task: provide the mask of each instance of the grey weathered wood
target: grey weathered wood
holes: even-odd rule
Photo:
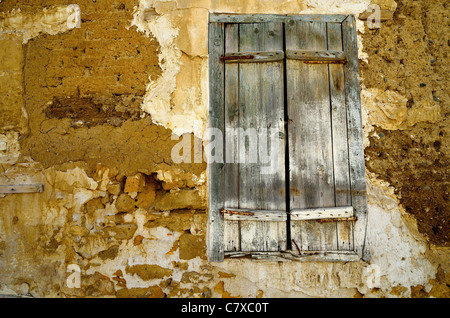
[[[286,226],[285,222],[261,221],[256,221],[253,220],[249,221],[240,221],[241,228],[241,251],[271,251],[286,250]]]
[[[16,184],[14,185],[0,185],[0,194],[5,194],[24,193],[39,193],[44,191],[44,185],[42,184]]]
[[[353,251],[333,251],[329,252],[325,251],[304,251],[301,256],[297,253],[290,251],[281,251],[279,252],[225,252],[225,257],[230,258],[250,257],[256,260],[267,261],[288,261],[311,262],[341,262],[360,261],[360,256]]]
[[[277,128],[281,134],[284,134],[284,106],[283,64],[278,62],[239,64],[239,104],[240,112],[239,119],[240,127],[244,129]],[[248,209],[281,210],[285,209],[285,200],[284,189],[285,185],[284,148],[283,140],[279,140],[279,150],[277,154],[278,162],[272,174],[264,174],[260,155],[255,163],[250,157],[261,150],[261,134],[257,143],[250,141],[244,143],[249,147],[240,146],[239,183],[239,208]],[[279,222],[259,221],[240,221],[241,249],[247,251],[282,250],[286,248],[286,225]],[[240,24],[239,29],[239,51],[242,52],[283,50],[283,29],[281,23],[256,23],[254,24]]]
[[[240,243],[240,228],[239,221],[233,220],[229,220],[225,217],[224,223],[224,227],[223,231],[224,235],[224,251],[239,251],[241,250]]]
[[[246,63],[265,62],[282,61],[284,58],[284,52],[279,50],[278,51],[250,52],[238,52],[226,53],[221,59],[226,63]]]
[[[305,64],[297,60],[287,60],[287,95],[288,99],[289,133],[290,201],[290,209],[299,209],[335,206],[334,189],[332,140],[328,72],[328,65],[316,64]],[[301,250],[337,250],[337,240],[336,225],[328,223],[320,224],[314,221],[291,221],[291,237],[299,246]],[[327,50],[327,41],[326,24],[322,22],[306,22],[300,21],[293,24],[289,23],[286,27],[286,50]]]
[[[346,61],[345,55],[343,51],[327,50],[296,50],[288,49],[286,52],[286,59],[294,59],[304,61],[315,61],[332,63],[339,64],[345,63]]]
[[[348,60],[347,64],[309,65],[310,66],[322,66],[327,69],[328,75],[325,79],[328,84],[330,107],[330,133],[332,137],[332,151],[333,179],[332,184],[335,189],[333,195],[319,195],[320,207],[334,206],[345,207],[351,204],[354,209],[354,216],[344,218],[347,222],[335,221],[341,218],[333,219],[333,223],[326,218],[316,219],[312,221],[293,221],[291,229],[292,236],[300,246],[300,254],[293,245],[293,250],[280,253],[274,251],[282,250],[287,240],[271,239],[283,233],[283,228],[275,227],[274,222],[281,226],[284,222],[244,220],[224,220],[224,216],[218,216],[217,211],[224,207],[231,209],[244,210],[247,206],[236,205],[234,199],[225,204],[223,194],[218,196],[219,201],[222,200],[222,206],[216,203],[210,203],[210,211],[214,210],[211,206],[216,206],[215,212],[210,214],[208,224],[208,253],[210,260],[215,260],[211,255],[218,254],[217,260],[223,260],[225,244],[225,253],[227,257],[238,253],[258,259],[271,260],[326,261],[350,261],[362,258],[366,260],[371,259],[366,230],[367,224],[367,209],[362,138],[362,127],[361,123],[358,68],[356,32],[353,15],[342,23],[342,47],[339,47],[339,35],[340,23],[330,23],[343,21],[346,16],[340,20],[334,20],[330,18],[318,19],[323,22],[328,22],[325,33],[327,33],[327,47],[317,48],[302,47],[297,44],[310,39],[289,38],[289,33],[291,28],[300,29],[296,21],[309,20],[304,17],[297,19],[288,16],[279,16],[279,21],[286,23],[286,48],[295,50],[344,51],[345,56]],[[227,125],[227,115],[230,124],[233,116],[239,127],[260,127],[262,122],[267,121],[267,117],[258,122],[261,119],[243,121],[240,115],[245,116],[249,113],[265,112],[261,107],[244,107],[250,99],[250,105],[260,105],[252,95],[256,95],[258,91],[272,92],[266,79],[273,78],[273,74],[266,74],[255,68],[252,73],[250,67],[248,73],[241,74],[241,70],[251,64],[237,63],[227,63],[225,68],[234,67],[234,75],[230,68],[228,75],[225,70],[225,77],[230,76],[227,81],[235,82],[244,80],[244,85],[225,85],[223,77],[221,83],[215,84],[211,83],[211,108],[217,103],[213,99],[217,99],[217,91],[228,103],[234,99],[237,110],[237,114],[231,107],[228,115],[225,106],[218,103],[224,113],[223,122]],[[239,193],[237,202],[245,202],[239,200],[243,186],[245,195],[253,203],[260,201],[264,203],[258,204],[257,209],[282,211],[282,208],[265,207],[264,202],[271,201],[270,192],[266,199],[261,199],[261,194],[253,188],[248,189],[247,185],[261,182],[261,179],[253,178],[250,183],[240,176],[237,183],[227,190],[228,184],[221,183],[218,187],[222,187],[222,191],[235,191]],[[252,40],[253,45],[249,52],[260,51],[278,50],[282,48],[269,49],[263,46],[265,41],[256,32]],[[297,83],[291,83],[289,62],[290,64],[292,59],[287,59],[288,66],[287,83],[301,92],[307,91],[309,86],[303,82]],[[236,22],[242,22],[246,25],[260,18],[264,21],[270,17],[249,16],[245,17],[241,16],[237,18]],[[245,53],[242,48],[238,45],[231,50],[222,50],[222,55],[213,54],[216,59],[228,53]],[[210,176],[216,174],[224,180],[226,169],[221,170],[208,165],[208,171],[217,171],[208,174]],[[254,177],[258,175],[258,168],[252,164],[247,164],[247,173]],[[312,192],[307,187],[303,189],[307,198],[302,208],[309,207],[306,202],[311,203]],[[294,187],[291,192],[291,208],[296,208],[292,204],[293,196],[303,193],[301,187]],[[298,173],[305,173],[305,163],[300,163],[292,168]],[[222,223],[222,230],[212,234],[216,218]],[[347,147],[348,164],[344,165],[339,162],[345,162],[345,138],[348,138]],[[323,178],[323,168],[327,166],[323,164],[319,166],[317,175]],[[305,93],[311,100],[320,95],[315,92]],[[209,199],[213,198],[214,185],[209,184]],[[239,151],[233,155],[233,160],[240,162]],[[212,89],[215,85],[224,87],[223,92]],[[295,122],[289,114],[289,130]],[[269,233],[269,238],[262,237],[263,241],[259,240],[264,232]],[[220,73],[210,68],[211,81],[213,81],[212,74]],[[345,115],[340,106],[345,100]],[[240,24],[230,28],[238,29],[244,24]],[[327,160],[330,156],[322,156],[320,160]],[[293,47],[289,47],[289,41],[296,43]],[[335,197],[333,204],[325,203],[331,201],[331,197]],[[343,117],[348,125],[341,125]],[[268,64],[282,64],[279,62],[269,62]],[[312,84],[315,88],[317,81],[313,80]],[[221,244],[221,249],[212,248]],[[215,69],[223,69],[223,64]],[[259,96],[259,101],[267,98]],[[312,125],[311,121],[307,119],[308,125]],[[255,90],[258,85],[263,89]],[[266,65],[265,63],[255,63],[253,64]],[[210,118],[210,125],[215,120]],[[288,94],[288,105],[291,100]],[[210,32],[210,48],[212,41]],[[298,64],[306,64],[297,60]],[[243,240],[245,246],[240,246]],[[229,177],[228,181],[235,180]],[[322,92],[326,90],[323,85]],[[351,220],[358,220],[355,222],[349,222]],[[256,199],[252,194],[256,193]],[[222,241],[217,245],[216,241]],[[291,169],[291,179],[293,174]],[[251,79],[252,74],[255,78]],[[283,187],[280,192],[284,191]]]
[[[362,131],[361,109],[359,75],[357,39],[356,25],[354,16],[350,14],[342,24],[343,48],[348,59],[348,63],[344,69],[345,79],[345,93],[347,109],[348,137],[351,190],[352,204],[354,208],[354,213],[358,220],[354,225],[354,250],[363,260],[370,260],[370,251],[367,236],[367,207],[364,153]]]
[[[227,64],[225,67],[225,144],[225,189],[224,187],[225,197],[224,208],[235,207],[239,206],[239,171],[238,167],[239,159],[239,153],[237,148],[238,142],[238,137],[235,133],[235,129],[239,127],[239,68],[238,64]],[[225,220],[224,225],[224,251],[231,251],[240,250],[240,226],[238,221],[229,220]],[[239,52],[239,24],[227,24],[225,27],[225,56],[230,52]]]
[[[310,22],[310,21],[323,22],[342,22],[348,15],[337,14],[333,15],[316,15],[318,14],[310,15],[306,14],[302,15],[291,15],[269,14],[237,14],[215,13],[210,13],[210,22],[235,23],[258,23],[267,22],[271,23],[276,22],[305,21]]]
[[[258,221],[264,221],[285,222],[287,219],[287,215],[286,211],[262,210],[240,209],[226,209],[221,211],[224,215],[225,220],[235,220]]]
[[[347,206],[351,205],[350,183],[348,153],[347,122],[347,113],[345,100],[344,65],[329,65],[329,77],[332,127],[333,145],[334,178],[335,186],[335,200],[336,206]],[[353,250],[353,222],[336,222],[337,232],[338,249]],[[327,23],[327,38],[329,50],[342,50],[342,32],[340,23]]]
[[[208,212],[207,235],[208,235],[207,246],[208,257],[210,261],[223,261],[224,256],[223,217],[219,210],[224,206],[224,164],[219,162],[208,162],[208,195],[209,207]],[[224,64],[220,62],[220,58],[224,53],[224,24],[218,23],[209,23],[209,58],[210,80],[210,96],[209,119],[209,126],[224,131]]]
[[[291,220],[312,220],[323,219],[344,218],[353,216],[353,207],[348,206],[346,207],[336,207],[324,208],[302,209],[294,209],[290,211]]]

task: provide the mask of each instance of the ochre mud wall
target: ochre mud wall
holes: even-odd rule
[[[450,210],[449,183],[450,177],[448,168],[450,163],[449,140],[450,133],[448,120],[450,103],[447,85],[449,78],[449,72],[447,64],[447,54],[450,44],[447,37],[443,36],[441,27],[448,19],[448,4],[444,2],[400,1],[392,21],[386,21],[380,29],[368,30],[363,39],[364,51],[369,54],[368,64],[362,63],[361,75],[367,88],[375,88],[384,92],[391,91],[401,95],[402,100],[391,108],[385,107],[383,115],[391,122],[377,125],[370,139],[370,147],[366,148],[367,168],[392,185],[405,209],[417,219],[420,232],[425,234],[432,243],[441,246],[450,246]],[[395,102],[394,96],[389,102]]]
[[[121,1],[117,0],[99,1],[14,1],[2,0],[0,7],[0,184],[43,183],[43,193],[1,195],[0,200],[0,294],[47,297],[450,297],[450,282],[448,224],[448,95],[445,84],[448,80],[448,67],[445,62],[448,41],[439,30],[447,26],[448,12],[444,1],[372,1],[389,15],[378,28],[369,29],[363,20],[358,20],[361,88],[369,203],[369,231],[372,257],[371,262],[330,263],[268,262],[245,259],[211,263],[206,258],[207,181],[206,163],[174,163],[170,156],[179,135],[198,141],[208,119],[208,80],[207,29],[209,12],[298,14],[305,13],[342,13],[359,15],[367,9],[371,1],[346,1],[331,4],[327,1]],[[72,285],[73,264],[80,272],[79,285]],[[77,10],[71,4],[79,6],[79,27],[74,23]]]

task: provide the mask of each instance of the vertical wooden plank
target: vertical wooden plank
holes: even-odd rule
[[[355,215],[358,219],[354,226],[354,250],[362,259],[366,261],[370,259],[370,251],[367,236],[367,205],[366,192],[365,171],[364,152],[362,134],[361,106],[360,95],[359,72],[356,25],[354,15],[349,15],[342,23],[343,49],[348,59],[348,63],[344,69],[345,81],[345,91],[347,110],[348,132],[349,156],[352,204]]]
[[[335,200],[336,206],[350,206],[351,204],[348,152],[347,125],[347,116],[345,100],[344,66],[341,64],[329,64],[329,71],[330,98],[331,106],[331,120],[332,126],[333,148],[334,180],[335,184]],[[337,241],[339,250],[353,250],[353,230],[351,222],[337,222]],[[340,23],[327,23],[327,30],[328,50],[334,50],[338,51],[342,50],[342,32]]]
[[[236,62],[232,64],[225,64],[225,156],[226,160],[225,165],[225,197],[224,208],[235,208],[239,206],[239,163],[239,154],[237,146],[238,144],[238,137],[235,133],[239,125],[239,66]],[[239,221],[226,220],[224,226],[224,237],[225,251],[240,251],[240,245]],[[225,27],[225,53],[239,51],[239,24],[227,24]]]
[[[290,205],[291,209],[298,208],[331,207],[335,206],[334,191],[333,162],[330,105],[328,70],[327,65],[319,64],[306,64],[301,61],[293,60],[287,60],[287,94],[289,123],[288,127],[289,131]],[[291,223],[291,236],[302,250],[337,250],[337,242],[336,225],[328,223],[321,224],[314,221],[296,221]],[[327,42],[326,23],[320,22],[313,22],[291,21],[286,24],[286,49],[327,50]]]
[[[219,162],[208,162],[208,198],[209,204],[207,230],[208,236],[207,245],[208,257],[210,261],[215,262],[223,261],[224,257],[223,230],[223,217],[219,210],[223,207],[224,201],[224,164]],[[209,126],[224,131],[224,64],[220,61],[220,57],[224,54],[224,23],[209,23],[209,58],[210,80],[210,96],[209,119]]]
[[[271,129],[279,128],[279,136],[284,136],[284,103],[283,66],[282,62],[268,62],[266,63],[248,63],[239,65],[239,104],[240,110],[239,119],[240,127],[245,130],[251,129],[261,132],[267,132],[266,138],[270,141],[269,133]],[[263,174],[262,167],[266,165],[261,163],[260,156],[257,156],[257,162],[253,163],[248,160],[244,163],[242,156],[244,149],[240,148],[241,152],[239,170],[239,207],[253,209],[267,209],[286,210],[285,201],[284,144],[283,140],[278,139],[279,150],[277,154],[278,162],[273,173]],[[241,241],[241,247],[243,251],[271,251],[282,250],[286,248],[286,233],[285,222],[257,221],[241,221],[240,227]],[[240,52],[253,51],[283,50],[283,32],[282,23],[255,23],[239,25]],[[261,137],[256,141],[248,141],[248,147],[247,155],[253,155],[261,148]]]

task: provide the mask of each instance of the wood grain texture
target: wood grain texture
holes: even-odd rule
[[[328,70],[327,65],[315,64],[305,64],[297,60],[287,60],[287,85],[289,128],[290,205],[291,209],[299,209],[335,206],[332,140]],[[301,250],[337,250],[336,224],[319,224],[313,221],[291,221],[291,238],[299,245]],[[306,22],[300,21],[286,25],[286,49],[299,50],[327,50],[327,40],[326,23],[320,22]]]
[[[352,207],[353,205],[355,215],[358,219],[354,226],[354,251],[364,260],[370,260],[370,250],[367,236],[367,204],[366,191],[365,168],[364,153],[362,131],[361,106],[360,94],[359,71],[356,26],[355,17],[350,15],[342,22],[343,48],[345,53],[349,60],[348,65],[344,68],[345,86],[345,94],[347,109],[347,115],[349,155]]]
[[[225,95],[226,157],[235,163],[225,164],[226,192],[225,208],[258,209],[268,209],[285,210],[284,181],[284,141],[278,137],[284,134],[284,108],[283,61],[277,60],[264,63],[225,63]],[[286,225],[279,225],[279,217],[272,219],[268,217],[248,219],[235,216],[226,216],[225,243],[227,250],[278,250],[286,248]],[[259,23],[242,25],[226,24],[226,56],[244,54],[248,52],[283,52],[283,31],[281,23]],[[272,161],[266,163],[261,160],[267,154],[267,150],[272,150],[274,141],[278,143],[280,149],[276,153],[276,164],[272,173],[265,173],[265,169]],[[270,129],[279,129],[275,139]],[[283,224],[287,218],[285,212]],[[241,128],[236,135],[237,128]]]
[[[224,215],[225,220],[236,220],[259,221],[264,221],[285,222],[287,219],[287,215],[286,211],[264,210],[240,209],[225,209],[221,211]]]
[[[251,23],[274,22],[305,21],[312,22],[310,21],[321,22],[342,22],[348,15],[337,14],[333,15],[324,15],[316,14],[310,15],[306,14],[302,15],[292,15],[270,14],[234,14],[218,13],[214,13],[210,15],[210,22],[233,23]]]
[[[42,184],[17,184],[15,185],[0,185],[0,193],[3,194],[26,193],[39,193],[44,191],[44,185]]]
[[[211,261],[222,261],[225,254],[229,257],[248,255],[261,260],[319,260],[344,261],[370,258],[367,234],[367,207],[359,87],[356,29],[354,16],[215,15],[211,14],[211,21],[224,21],[228,24],[210,23],[210,126],[225,131],[224,155],[227,163],[208,164],[209,178],[215,181],[209,182],[208,256]],[[261,138],[271,147],[271,136],[268,128],[278,128],[280,145],[278,160],[273,173],[268,174],[260,160],[266,149],[260,148]],[[285,162],[284,117],[285,106],[288,117],[289,162]],[[291,185],[289,191],[291,214],[286,213],[286,181]],[[287,240],[295,241],[292,251],[286,251]],[[286,221],[290,217],[290,234],[286,230]],[[285,176],[285,164],[289,164],[289,175]],[[265,61],[252,64],[251,59]],[[287,71],[285,82],[283,63]],[[286,93],[287,106],[283,105]]]
[[[290,214],[291,216],[291,220],[311,220],[322,219],[331,218],[329,219],[338,218],[344,218],[353,216],[353,207],[348,206],[346,207],[338,207],[324,208],[302,209],[295,209],[291,210]]]
[[[239,152],[237,147],[238,143],[238,136],[234,133],[239,126],[239,64],[227,64],[225,67],[225,131],[225,170],[224,174],[225,182],[225,189],[224,187],[225,197],[224,208],[239,207]],[[225,220],[224,225],[224,237],[225,251],[231,251],[240,250],[240,229],[239,222],[231,220]],[[227,24],[225,28],[225,56],[230,52],[239,52],[239,24]]]
[[[286,52],[286,59],[294,59],[304,61],[317,61],[333,63],[338,64],[342,64],[346,62],[345,55],[343,51],[331,50],[296,50],[288,49]],[[340,28],[340,24],[338,24]]]
[[[278,129],[280,133],[284,133],[284,99],[283,66],[282,62],[271,62],[262,64],[239,64],[240,127],[244,129]],[[276,155],[277,163],[273,173],[267,174],[263,173],[263,166],[261,159],[262,134],[258,134],[258,147],[249,140],[239,148],[241,162],[239,169],[240,186],[239,195],[239,208],[285,210],[285,198],[283,190],[285,185],[284,160],[284,144],[278,138],[279,151]],[[264,221],[241,221],[241,249],[254,251],[281,250],[286,249],[286,230],[285,225],[278,222]],[[242,24],[239,28],[239,52],[283,50],[283,29],[281,23],[256,23],[254,24]],[[254,164],[247,156],[258,152],[258,161]],[[266,141],[272,141],[271,136],[266,135]],[[242,156],[246,156],[246,160],[242,160]]]
[[[221,59],[226,63],[258,63],[280,61],[284,61],[284,52],[279,50],[275,51],[251,52],[244,52],[226,53]]]
[[[224,206],[224,163],[216,162],[208,162],[208,199],[209,205],[208,212],[207,235],[208,235],[207,246],[208,259],[213,262],[221,262],[224,258],[224,245],[223,234],[224,226],[223,217],[219,210]],[[219,59],[224,53],[224,25],[220,23],[211,23],[209,26],[209,55],[210,81],[210,89],[209,126],[224,131],[224,66]]]
[[[333,144],[333,158],[335,191],[335,202],[336,206],[347,206],[351,205],[350,181],[348,151],[347,122],[347,112],[345,98],[344,65],[329,65],[329,78],[332,128]],[[353,250],[353,224],[350,222],[336,222],[338,250]],[[327,23],[327,38],[329,50],[342,50],[342,32],[340,23]]]

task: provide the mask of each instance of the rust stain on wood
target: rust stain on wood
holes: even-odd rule
[[[347,64],[347,60],[321,60],[323,61],[315,60],[309,60],[307,61],[303,61],[303,63],[308,64]]]
[[[254,59],[254,55],[236,55],[234,56],[221,56],[221,61],[232,60],[247,60]]]
[[[255,214],[251,212],[242,211],[238,211],[226,209],[221,209],[220,211],[221,213],[225,213],[233,215],[243,215],[252,216]]]
[[[349,217],[335,218],[317,219],[316,221],[319,223],[325,223],[330,222],[343,221],[347,222],[348,221],[357,221],[357,217],[353,216],[354,217]]]

